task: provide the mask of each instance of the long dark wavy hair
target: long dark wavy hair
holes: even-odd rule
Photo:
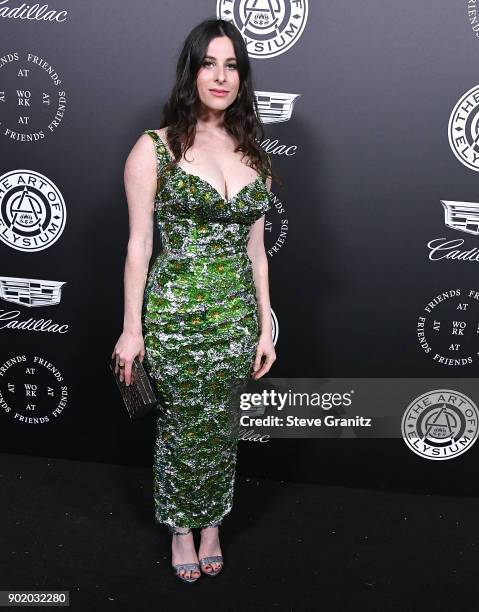
[[[280,180],[277,174],[273,172],[270,156],[262,149],[260,144],[264,137],[263,125],[259,119],[259,114],[254,93],[250,63],[245,42],[239,31],[232,23],[219,19],[206,19],[195,27],[186,38],[177,62],[176,73],[176,80],[168,100],[163,108],[160,128],[167,127],[166,135],[168,144],[174,158],[165,167],[171,169],[194,143],[198,108],[200,103],[196,85],[197,74],[203,63],[209,43],[215,37],[226,36],[231,39],[234,48],[240,80],[238,94],[235,100],[224,112],[224,126],[238,144],[234,152],[241,151],[250,159],[249,165],[259,173]]]

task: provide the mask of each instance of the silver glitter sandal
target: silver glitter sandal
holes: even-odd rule
[[[184,582],[191,583],[196,582],[201,575],[200,564],[193,562],[188,563],[181,563],[176,565],[172,564],[171,566],[175,576]],[[178,528],[167,525],[168,529],[175,535],[188,535],[192,530],[188,527],[186,531],[179,531]],[[190,571],[190,578],[183,576],[179,573],[181,570]],[[198,571],[199,575],[195,577],[191,575],[194,570]]]
[[[201,567],[201,571],[205,574],[211,576],[216,576],[223,569],[224,563],[224,559],[222,555],[215,555],[213,556],[209,556],[199,559],[199,563]],[[221,524],[221,520],[220,522],[203,527],[202,529],[209,527],[217,527]],[[214,570],[213,569],[212,563],[222,563],[218,569]],[[204,566],[208,564],[211,565],[211,571],[205,571]]]

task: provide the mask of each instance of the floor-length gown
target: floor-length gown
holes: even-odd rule
[[[153,496],[156,521],[174,527],[198,527],[219,524],[232,507],[239,426],[238,402],[231,402],[231,390],[250,377],[259,335],[259,322],[251,262],[246,250],[250,225],[272,207],[263,173],[230,198],[225,198],[208,182],[176,165],[162,173],[165,166],[172,158],[169,150],[155,130],[145,130],[154,142],[159,183],[154,209],[163,247],[151,268],[146,283],[142,313],[143,334],[145,342],[145,363],[161,397],[162,410],[155,414],[155,441],[153,467]]]

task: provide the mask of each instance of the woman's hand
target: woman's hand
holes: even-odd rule
[[[131,374],[133,359],[138,356],[141,362],[143,362],[145,352],[143,334],[126,331],[123,332],[117,342],[112,355],[112,360],[116,354],[117,367],[116,372],[120,371],[120,380],[125,381],[128,386],[131,382]],[[119,367],[121,363],[125,367]]]
[[[255,381],[260,378],[269,371],[272,365],[276,359],[276,355],[271,334],[261,334],[259,340],[257,347],[255,361],[254,361],[252,377]]]

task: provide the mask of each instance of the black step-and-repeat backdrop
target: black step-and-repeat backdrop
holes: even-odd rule
[[[274,206],[266,216],[265,241],[269,259],[272,317],[277,358],[271,377],[475,377],[478,371],[479,285],[476,268],[479,257],[479,127],[479,19],[475,2],[440,0],[434,4],[367,0],[359,4],[343,1],[278,0],[272,3],[241,0],[163,1],[59,1],[27,5],[19,0],[0,0],[0,421],[3,451],[143,465],[151,463],[152,421],[130,423],[107,364],[123,324],[123,268],[128,236],[128,215],[123,183],[123,163],[142,130],[159,127],[161,108],[173,83],[176,60],[185,35],[203,19],[216,16],[233,21],[245,38],[253,64],[255,90],[266,134],[263,144],[284,181],[272,186]],[[326,482],[405,486],[426,481],[437,463],[419,460],[400,440],[281,440],[264,443],[244,440],[240,445],[239,473]],[[466,483],[472,474],[472,452],[455,476]],[[157,234],[152,261],[161,246]]]

